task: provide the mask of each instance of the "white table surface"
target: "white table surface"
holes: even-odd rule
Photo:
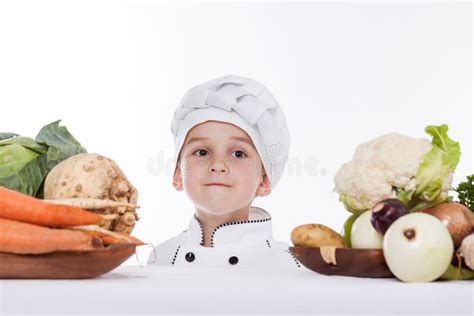
[[[349,314],[355,313],[366,314],[397,314],[401,313],[414,314],[424,313],[473,315],[474,290],[472,281],[460,281],[421,283],[403,283],[395,279],[368,279],[319,275],[303,267],[294,273],[279,273],[247,270],[186,267],[148,265],[144,267],[123,265],[98,278],[81,280],[0,280],[0,315],[27,314],[68,314],[72,313],[93,314],[184,313],[284,313],[294,315],[298,313]]]

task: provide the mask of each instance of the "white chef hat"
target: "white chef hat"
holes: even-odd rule
[[[212,120],[230,123],[239,127],[247,133],[252,140],[259,155],[273,189],[281,177],[288,158],[290,143],[290,137],[285,116],[278,103],[265,86],[255,80],[233,75],[229,75],[214,79],[194,87],[187,91],[175,112],[172,121],[171,130],[174,137],[175,147],[174,166],[175,166],[187,134],[192,127],[201,123]]]

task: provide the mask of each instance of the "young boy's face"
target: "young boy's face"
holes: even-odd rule
[[[173,184],[177,190],[184,190],[193,203],[199,210],[216,215],[224,215],[250,206],[255,197],[270,194],[271,186],[268,178],[264,171],[262,163],[250,137],[240,128],[232,124],[216,121],[208,121],[195,126],[187,134],[173,178]],[[218,182],[223,185],[211,185]]]

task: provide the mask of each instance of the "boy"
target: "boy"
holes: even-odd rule
[[[285,117],[274,97],[263,85],[253,80],[237,76],[224,76],[189,89],[174,114],[172,126],[176,152],[173,185],[178,191],[184,191],[195,207],[195,213],[190,222],[189,228],[179,235],[156,246],[156,264],[164,265],[216,266],[225,267],[294,269],[300,267],[298,261],[291,256],[285,243],[275,241],[272,236],[270,214],[263,209],[251,205],[254,198],[268,195],[280,179],[288,157],[290,139]]]

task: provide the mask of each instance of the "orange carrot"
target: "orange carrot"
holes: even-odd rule
[[[45,202],[41,200],[0,186],[0,218],[13,220],[51,227],[62,227],[93,224],[100,225],[108,216],[87,211],[77,207],[62,205],[57,205]]]
[[[107,246],[113,244],[120,244],[129,243],[127,240],[121,239],[111,236],[102,236],[101,239],[105,246]]]
[[[112,236],[102,236],[100,237],[101,239],[105,246],[106,245],[121,243],[132,243],[136,245],[137,246],[144,245],[144,243],[138,239],[134,237],[130,236],[126,239],[119,238]]]
[[[131,242],[138,246],[145,245],[145,243],[139,239],[135,237],[128,235],[127,235]]]
[[[90,236],[97,237],[101,239],[105,246],[112,244],[128,243],[132,243],[138,246],[145,244],[139,239],[124,233],[115,232],[104,229],[101,227],[90,225],[86,225],[88,226],[83,226],[71,227],[71,229],[78,230]]]
[[[132,243],[138,246],[144,244],[143,242],[129,241],[125,239],[114,237],[115,236],[101,235],[100,233],[96,233],[89,231],[84,231],[85,234],[96,237],[101,239],[105,247],[114,244],[128,244]]]
[[[85,251],[98,249],[104,246],[99,238],[89,236],[79,231],[74,231],[66,229],[54,229],[36,225],[0,218],[0,252],[20,254],[38,254],[56,251]]]

